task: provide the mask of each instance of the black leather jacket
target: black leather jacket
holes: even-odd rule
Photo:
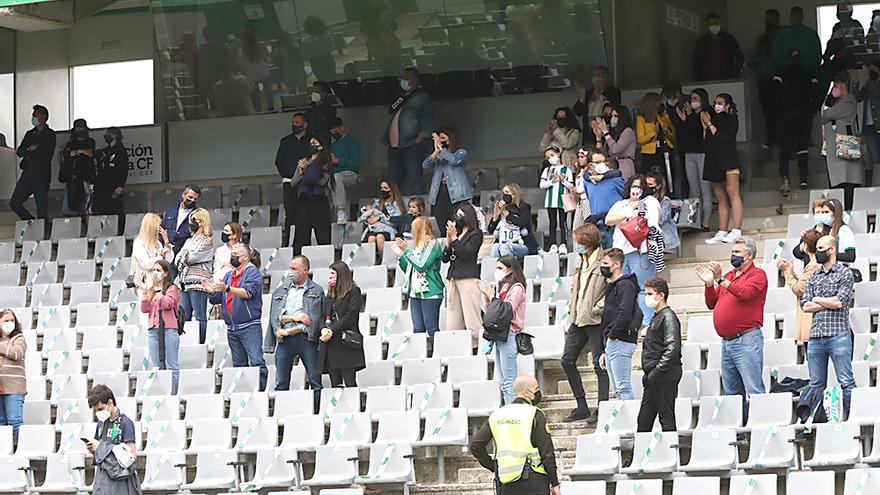
[[[653,371],[664,373],[670,370],[681,369],[681,331],[680,322],[677,316],[671,308],[667,307],[662,310],[656,312],[650,323],[643,343],[642,360],[642,368],[646,375]]]

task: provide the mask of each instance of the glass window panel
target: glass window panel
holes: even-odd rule
[[[154,124],[153,60],[134,61],[71,67],[71,88],[72,110],[71,119],[80,118],[86,119],[92,128]]]

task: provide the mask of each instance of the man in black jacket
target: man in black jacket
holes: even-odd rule
[[[111,127],[106,130],[103,138],[107,146],[98,153],[92,208],[92,213],[96,215],[119,215],[121,220],[124,210],[121,196],[129,174],[129,162],[127,150],[122,141],[123,136],[119,127]]]
[[[734,36],[727,32],[721,31],[721,19],[717,13],[710,13],[706,17],[707,32],[696,40],[693,62],[695,81],[711,81],[738,78],[745,61],[744,55]]]
[[[291,126],[291,133],[281,139],[276,155],[275,165],[280,174],[283,188],[283,204],[285,212],[285,219],[282,234],[282,246],[289,246],[290,227],[294,224],[297,202],[297,188],[292,185],[292,178],[300,160],[306,159],[310,154],[310,141],[312,136],[307,115],[301,111],[292,115]]]
[[[600,262],[600,271],[609,283],[606,287],[604,307],[601,322],[604,341],[604,352],[599,360],[600,367],[608,370],[611,387],[618,400],[634,400],[631,383],[632,356],[636,348],[639,327],[643,318],[637,299],[640,288],[635,274],[624,275],[622,270],[625,254],[618,248],[613,248],[605,252]]]
[[[655,313],[650,323],[644,340],[642,353],[643,385],[644,389],[637,424],[639,432],[651,432],[655,421],[659,413],[660,423],[663,431],[676,431],[675,411],[674,407],[678,389],[678,385],[682,375],[680,321],[668,304],[669,289],[666,280],[654,278],[647,281],[645,287],[647,305],[655,309]]]
[[[9,202],[10,208],[23,220],[29,220],[34,218],[28,210],[22,204],[33,194],[38,218],[47,218],[48,202],[48,195],[51,178],[51,161],[55,153],[56,139],[55,132],[47,126],[48,116],[48,109],[41,105],[33,105],[32,121],[32,130],[27,131],[17,150],[17,156],[22,158],[19,167],[22,171]]]
[[[795,49],[790,52],[786,65],[773,77],[771,94],[776,106],[777,115],[775,120],[778,124],[777,139],[780,147],[779,158],[779,172],[782,182],[780,193],[782,197],[787,198],[791,189],[789,171],[789,162],[792,154],[797,155],[800,189],[808,189],[808,149],[813,119],[820,106],[818,85],[819,79],[811,74],[803,67],[799,52]]]

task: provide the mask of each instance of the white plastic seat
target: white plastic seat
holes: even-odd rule
[[[524,328],[531,329],[529,328],[540,326],[546,326],[550,324],[550,308],[549,303],[543,302],[533,303],[535,302],[527,302],[525,309]]]
[[[337,447],[333,446],[316,446],[315,474],[309,479],[303,481],[303,486],[332,486],[351,485],[358,474],[355,463],[352,459],[357,459],[357,449],[352,446]]]
[[[366,298],[365,312],[378,317],[379,312],[387,312],[400,311],[402,304],[402,293],[400,288],[394,287],[388,288],[368,289],[364,291]]]
[[[718,396],[722,394],[721,385],[721,376],[720,369],[707,369],[701,370],[683,371],[682,377],[679,383],[678,397],[684,397],[691,398],[695,404],[698,404],[700,398],[706,396]]]
[[[541,280],[540,285],[540,301],[545,302],[554,303],[560,301],[568,301],[570,300],[573,277],[567,276]]]
[[[45,261],[47,262],[32,263],[28,264],[25,278],[27,286],[31,287],[37,284],[48,284],[58,282],[58,264],[54,261]]]
[[[6,263],[1,265],[0,266],[0,285],[5,286],[20,286],[21,266],[17,263]]]
[[[302,255],[308,258],[312,269],[321,268],[326,268],[335,262],[335,250],[333,245],[317,245],[313,246],[302,246]]]
[[[77,327],[100,326],[107,326],[110,322],[110,308],[109,303],[94,302],[92,303],[82,303],[77,306]]]
[[[268,247],[259,249],[262,263],[261,270],[264,275],[268,274],[271,270],[286,270],[293,255],[292,248],[288,247],[280,247],[280,236],[278,243]],[[250,234],[253,238],[254,233]],[[250,247],[254,247],[252,243]]]
[[[13,454],[13,431],[11,425],[4,425],[0,427],[0,456],[7,456]]]
[[[81,351],[49,351],[47,358],[47,378],[51,379],[58,375],[74,375],[82,373],[82,356]]]
[[[55,452],[55,428],[51,425],[21,425],[19,428],[18,445],[14,455],[25,457],[34,460],[45,460],[46,456]]]
[[[373,266],[358,266],[353,268],[353,274],[356,284],[363,290],[384,288],[388,287],[387,279],[388,275],[387,268],[382,265],[377,265]]]
[[[135,397],[140,402],[145,401],[147,397],[158,396],[171,395],[172,379],[172,370],[151,370],[138,372],[136,376]]]
[[[219,490],[232,488],[236,486],[236,466],[229,464],[237,461],[237,453],[233,450],[222,450],[211,452],[203,451],[198,453],[196,459],[196,473],[195,478],[192,483],[184,483],[181,488],[188,490]]]
[[[96,349],[91,344],[88,349],[89,359],[87,374],[91,376],[97,373],[123,372],[123,349],[111,348]]]
[[[372,442],[372,425],[370,414],[366,413],[346,413],[344,414],[332,414],[330,422],[330,431],[327,445],[340,446],[353,446],[357,448],[362,448]]]
[[[17,220],[15,223],[15,240],[16,244],[20,245],[25,241],[31,241],[45,238],[45,219],[32,219],[28,220]]]
[[[259,391],[260,379],[260,369],[257,367],[241,367],[239,368],[225,368],[222,370],[221,393],[226,394],[237,392],[255,392]]]
[[[792,423],[792,395],[789,391],[782,393],[757,394],[749,396],[749,414],[746,426],[749,429],[788,425]]]
[[[125,280],[130,272],[131,262],[131,258],[123,257],[124,258],[109,259],[105,259],[102,265],[101,281],[105,286],[109,286],[111,281],[118,280]]]
[[[198,419],[186,422],[192,429],[192,436],[189,446],[186,451],[189,455],[200,452],[209,452],[231,448],[232,438],[232,426],[230,420],[221,418],[215,418],[213,419]]]
[[[701,430],[713,429],[742,428],[743,417],[742,396],[736,395],[727,396],[723,395],[712,397],[702,397],[699,402],[699,410],[698,421],[696,429]]]
[[[223,418],[224,408],[224,400],[220,394],[193,394],[186,397],[185,419],[188,424],[192,425],[194,421],[202,419],[218,419]]]
[[[404,444],[392,444],[374,443],[370,447],[368,472],[366,476],[356,478],[355,483],[368,485],[375,484],[379,485],[398,484],[415,484],[415,471],[412,456],[412,449],[410,445]]]
[[[26,305],[27,293],[26,287],[22,286],[11,286],[7,287],[0,287],[0,307],[23,307]]]
[[[693,432],[690,460],[688,464],[680,467],[681,472],[709,472],[724,471],[735,469],[738,459],[737,447],[733,443],[737,441],[735,429],[712,429],[710,430],[697,430]]]
[[[215,388],[216,373],[211,367],[204,369],[181,369],[180,372],[178,388],[178,395],[188,399],[190,396],[202,394],[214,394]],[[222,402],[222,395],[220,397]]]
[[[90,378],[93,384],[102,384],[111,389],[117,399],[128,398],[130,394],[130,377],[128,373],[119,371],[121,372],[102,372],[89,375]]]
[[[75,351],[78,349],[76,332],[66,328],[47,328],[43,333],[43,340],[40,352],[47,356],[49,352],[55,351],[57,352],[64,351]]]
[[[610,434],[597,433],[588,435],[578,435],[576,442],[575,464],[565,472],[573,477],[580,476],[590,476],[602,474],[616,474],[620,466],[620,440],[618,434]]]
[[[296,461],[298,458],[296,449],[274,448],[270,449],[260,449],[256,451],[256,463],[252,479],[241,483],[240,489],[245,492],[261,488],[274,488],[298,486],[300,481],[297,475],[297,468],[289,461]]]
[[[787,365],[792,365],[797,363],[797,345],[794,339],[772,339],[764,341],[764,365],[772,369]]]
[[[835,471],[790,471],[786,478],[786,494],[812,493],[835,493]]]
[[[323,445],[325,440],[325,431],[324,422],[321,416],[310,414],[304,415],[293,415],[285,416],[281,422],[285,425],[283,433],[280,447],[285,448],[290,448],[298,450],[314,450],[315,446]]]
[[[47,381],[45,377],[41,375],[26,375],[26,385],[28,393],[26,397],[27,401],[39,401],[47,399]],[[0,455],[4,455],[1,451]]]
[[[389,334],[412,334],[414,333],[410,310],[393,310],[391,311],[380,311],[375,314],[377,319],[377,336],[385,340]],[[439,336],[442,332],[438,332],[435,337]],[[365,313],[369,317],[370,313]],[[398,297],[395,293],[394,297]]]
[[[367,361],[365,368],[357,372],[356,380],[360,388],[364,388],[376,386],[387,386],[395,384],[395,367],[393,361],[375,361],[373,362]]]
[[[13,242],[0,242],[0,263],[13,263],[15,258],[16,250],[16,244]]]
[[[249,245],[254,249],[276,248],[281,246],[282,234],[283,226],[268,227],[252,228],[251,227]]]
[[[239,419],[250,417],[262,417],[269,416],[268,411],[268,393],[239,392],[229,395],[229,407],[230,411],[229,416],[235,426]]]
[[[70,307],[65,305],[60,306],[43,306],[39,308],[37,322],[37,331],[39,335],[47,328],[70,328]]]
[[[427,358],[425,359],[404,359],[402,363],[401,385],[408,386],[419,384],[439,383],[441,381],[442,369],[442,364],[440,358]]]
[[[414,446],[426,447],[433,446],[462,445],[466,445],[468,438],[468,425],[467,412],[462,408],[455,408],[446,410],[432,409],[426,410],[424,415],[425,421],[425,427],[424,434],[421,440],[415,443]]]
[[[713,318],[710,314],[709,316],[692,316],[687,319],[687,343],[706,344],[720,342],[721,338],[716,332],[714,326]]]
[[[432,358],[441,358],[444,364],[449,362],[450,358],[457,357],[467,357],[472,355],[471,341],[472,339],[471,332],[467,330],[457,330],[447,331],[443,330],[435,333]]]
[[[62,283],[65,288],[71,287],[73,283],[90,282],[95,282],[96,268],[95,260],[83,259],[74,261],[72,260],[66,263],[64,276]]]
[[[33,241],[23,241],[20,262],[22,269],[32,264],[39,264],[39,263],[51,261],[52,257],[52,241],[35,240]]]
[[[423,413],[428,410],[445,410],[453,407],[453,390],[451,384],[447,383],[430,383],[428,384],[419,384],[408,387],[409,393],[411,397],[411,409]]]
[[[238,223],[242,226],[242,229],[249,232],[254,229],[270,227],[270,215],[271,209],[269,205],[250,205],[248,206],[242,205],[239,209]]]
[[[753,470],[761,470],[793,467],[795,462],[795,445],[789,441],[794,438],[794,429],[790,427],[770,427],[768,428],[755,428],[751,430],[751,438],[749,444],[749,454],[748,459],[745,463],[740,465],[740,469]]]
[[[64,455],[54,454],[47,456],[45,477],[43,483],[36,488],[41,493],[77,493],[86,488],[84,473],[85,465],[85,455],[81,454],[66,454]]]
[[[0,459],[0,493],[14,493],[18,494],[25,493],[28,487],[28,480],[26,472],[22,468],[29,468],[29,462],[26,457],[18,456],[2,456]]]
[[[860,426],[856,423],[847,422],[834,424],[817,424],[813,457],[803,463],[805,467],[846,466],[860,462],[861,458]]]
[[[376,256],[376,245],[372,243],[365,243],[359,244],[351,243],[347,243],[342,245],[341,260],[347,263],[350,267],[371,266],[375,264]]]
[[[749,474],[747,475],[739,475],[731,476],[730,481],[729,489],[728,493],[735,494],[740,493],[746,493],[747,487],[750,483],[755,483],[754,489],[751,491],[752,495],[777,495],[777,474]]]
[[[549,326],[527,327],[525,331],[533,336],[534,356],[536,361],[560,360],[564,351],[565,343],[565,330],[558,325],[547,325]]]
[[[562,481],[560,484],[561,495],[607,495],[606,480],[589,480],[587,481]]]
[[[621,469],[622,472],[631,474],[642,473],[668,473],[677,470],[679,464],[678,443],[678,434],[674,432],[636,432],[634,441],[633,463],[628,467]]]
[[[386,359],[394,362],[396,366],[402,366],[403,361],[409,359],[423,359],[427,357],[427,334],[423,333],[407,335],[403,334],[395,335],[389,335],[387,339],[388,347],[388,354]]]
[[[880,468],[871,468],[862,467],[847,470],[845,474],[843,495],[864,495],[876,493],[880,493]]]
[[[363,335],[363,346],[366,364],[382,361],[383,357],[382,342],[382,338],[377,335],[372,336],[370,335]],[[368,320],[370,315],[366,315]],[[365,329],[369,327],[361,327]]]
[[[144,427],[151,426],[150,422],[157,421],[175,421],[180,420],[180,406],[181,404],[179,396],[173,395],[165,395],[153,397],[143,403],[141,415],[141,422]]]
[[[93,365],[92,354],[97,351],[118,351],[120,360],[122,356],[122,350],[117,347],[118,330],[112,326],[97,326],[80,328],[82,335],[81,351],[85,357],[90,357],[89,364],[89,370]],[[95,361],[99,360],[106,356],[112,359],[111,355],[116,353],[98,353],[98,357]],[[120,361],[118,371],[122,370],[122,363]]]
[[[321,391],[319,413],[325,420],[329,420],[330,415],[337,413],[351,413],[360,412],[360,391],[356,388],[323,388]],[[336,398],[337,402],[334,408],[331,403],[331,398]]]
[[[663,495],[663,480],[659,479],[641,479],[639,480],[626,480],[618,481],[615,485],[615,495],[629,495],[633,493],[637,493],[640,495]]]
[[[500,386],[498,381],[480,381],[478,382],[465,382],[460,384],[459,406],[466,409],[469,417],[487,417],[494,411],[502,406]]]
[[[706,495],[721,495],[721,479],[718,477],[706,476],[708,477],[679,477],[673,479],[672,490],[672,495],[691,495],[695,494]]]
[[[248,453],[253,453],[260,449],[276,447],[278,440],[278,420],[272,417],[252,417],[239,419],[237,427],[237,441],[234,448],[239,452]]]
[[[389,412],[403,411],[406,409],[407,391],[405,386],[375,386],[366,388],[366,412],[371,414],[373,420],[378,421],[384,413]]]
[[[311,390],[290,390],[275,392],[273,415],[283,427],[285,417],[290,416],[310,415],[313,414],[313,400],[314,392]]]
[[[854,189],[853,194],[853,210],[858,210],[877,211],[880,207],[880,190],[876,187],[859,187]]]
[[[82,219],[78,218],[62,217],[64,218],[54,218],[52,221],[52,233],[51,237],[53,240],[68,239],[81,237],[82,233]]]
[[[86,238],[95,239],[99,237],[104,237],[110,235],[115,235],[118,229],[119,217],[118,215],[93,215],[88,217]]]
[[[55,375],[52,381],[50,400],[54,403],[62,399],[77,399],[88,395],[87,375],[82,374],[75,374],[71,375]]]
[[[123,308],[127,306],[127,304],[133,302],[138,303],[138,298],[134,291],[125,286],[125,281],[115,280],[110,282],[109,291],[109,302],[111,307],[115,308],[119,307]]]
[[[599,403],[599,408],[596,432],[606,434],[626,434],[631,433],[636,430],[638,413],[640,408],[640,400],[627,400],[623,401],[619,400],[610,401],[604,401]],[[616,415],[612,412],[616,410]]]
[[[523,261],[523,272],[527,280],[555,279],[559,274],[559,255],[555,253],[542,253],[535,255],[527,255]]]
[[[379,416],[377,437],[374,443],[397,443],[412,444],[418,441],[420,433],[420,420],[418,411],[399,411],[397,412],[386,412]]]
[[[458,389],[461,383],[471,381],[484,381],[488,379],[488,362],[485,354],[479,354],[476,356],[462,356],[450,357],[447,367],[446,381],[453,384],[454,389]]]
[[[94,415],[85,398],[80,399],[63,399],[58,401],[55,417],[55,423],[54,428],[59,431],[66,423],[88,423],[94,421]],[[121,405],[122,399],[119,400]]]
[[[185,422],[181,421],[161,421],[155,420],[149,423],[146,439],[146,446],[143,452],[148,455],[155,453],[185,451],[187,444],[187,430]]]

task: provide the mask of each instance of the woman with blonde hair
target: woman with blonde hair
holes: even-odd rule
[[[495,202],[493,215],[488,219],[487,231],[495,235],[496,243],[491,246],[490,256],[497,258],[510,254],[521,258],[529,254],[537,254],[538,247],[531,224],[531,205],[524,201],[521,187],[516,183],[507,183],[501,189],[501,198]]]
[[[810,277],[823,266],[816,261],[815,255],[818,240],[824,234],[814,229],[809,229],[802,234],[798,245],[800,252],[804,257],[805,264],[803,270],[799,275],[795,273],[793,261],[777,257],[776,265],[783,275],[787,285],[799,300],[803,295]],[[803,312],[800,305],[796,305],[796,323],[795,340],[803,343],[806,347],[812,322],[812,314]]]
[[[203,344],[206,340],[207,320],[207,306],[209,294],[202,285],[203,280],[211,280],[213,275],[213,260],[214,256],[213,239],[213,230],[209,212],[202,208],[198,208],[189,215],[189,226],[192,233],[191,237],[187,239],[175,259],[175,264],[178,269],[178,280],[183,290],[180,301],[183,321],[190,321],[194,314],[199,324],[199,343]]]
[[[636,120],[636,134],[641,153],[641,169],[643,174],[655,168],[665,175],[665,164],[664,153],[668,152],[672,156],[676,134],[669,115],[665,112],[661,113],[660,108],[663,101],[661,96],[657,93],[649,92],[643,97]]]
[[[435,238],[431,221],[426,217],[418,217],[412,222],[413,248],[409,248],[407,241],[402,238],[396,238],[394,249],[399,255],[399,266],[406,273],[405,286],[414,332],[419,333],[427,332],[429,341],[433,339],[435,332],[439,330],[439,314],[445,286],[440,273],[440,267],[443,248],[440,242]]]
[[[151,275],[155,263],[160,260],[172,261],[174,256],[173,245],[169,240],[167,232],[161,227],[162,217],[155,213],[146,213],[143,217],[138,235],[133,244],[132,253],[132,260],[130,273],[137,292],[142,293],[153,286]]]

